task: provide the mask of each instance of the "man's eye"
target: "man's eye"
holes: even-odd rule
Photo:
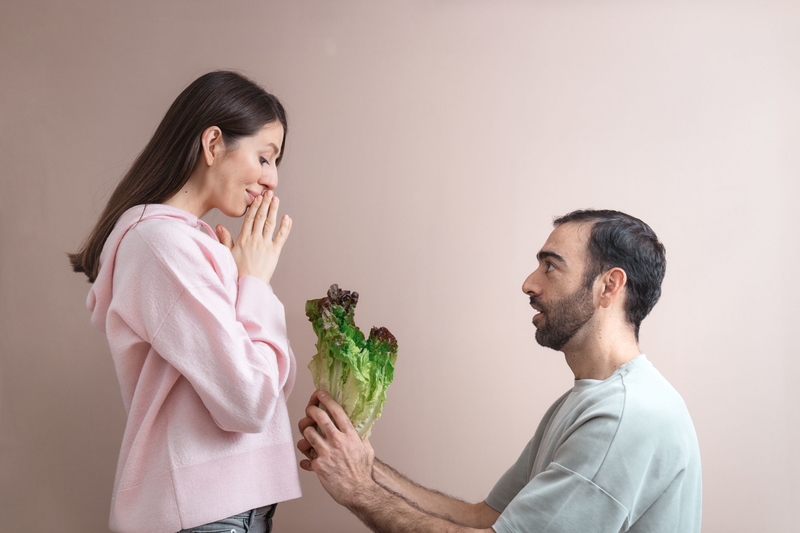
[[[546,272],[548,272],[554,269],[555,268],[553,264],[549,261],[546,261]]]

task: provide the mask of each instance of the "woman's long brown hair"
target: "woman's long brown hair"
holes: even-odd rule
[[[187,181],[198,162],[201,152],[201,134],[210,126],[220,127],[226,146],[234,146],[240,138],[252,135],[265,125],[278,120],[284,128],[284,142],[287,130],[287,121],[284,109],[278,99],[241,74],[229,71],[215,71],[204,75],[193,82],[176,98],[159,125],[153,136],[117,186],[98,221],[79,252],[68,254],[74,272],[84,272],[90,282],[94,282],[98,274],[100,257],[104,244],[122,214],[131,207],[143,204],[162,203],[177,193]]]

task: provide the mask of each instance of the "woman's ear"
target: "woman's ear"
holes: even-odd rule
[[[601,278],[602,286],[602,291],[600,295],[600,303],[601,307],[608,307],[617,299],[623,295],[625,286],[627,281],[627,276],[624,270],[616,266],[604,273]]]
[[[220,128],[216,126],[212,126],[204,130],[201,136],[202,153],[203,159],[206,162],[207,166],[211,166],[215,161],[218,161],[225,147],[224,141]]]

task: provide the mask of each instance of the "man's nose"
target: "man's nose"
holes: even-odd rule
[[[538,294],[539,290],[538,286],[535,282],[535,271],[526,278],[522,285],[522,292],[527,295]]]

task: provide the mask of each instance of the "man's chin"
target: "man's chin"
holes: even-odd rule
[[[542,346],[556,351],[561,351],[561,349],[565,343],[555,339],[549,338],[546,333],[542,333],[542,329],[537,329],[535,336],[537,343]]]

